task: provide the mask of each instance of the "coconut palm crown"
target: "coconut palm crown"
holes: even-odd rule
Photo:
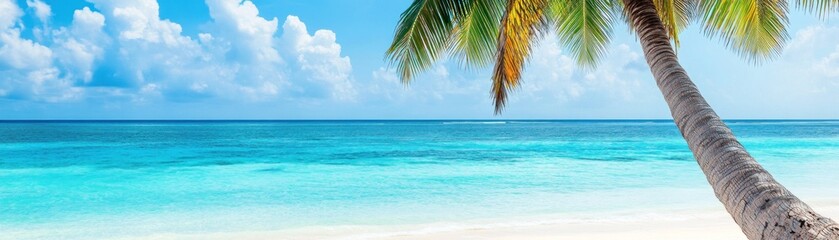
[[[708,37],[715,38],[749,62],[760,63],[779,55],[787,39],[789,3],[784,0],[415,0],[399,19],[392,44],[386,53],[388,61],[399,71],[405,84],[442,58],[456,58],[465,66],[479,68],[493,64],[491,95],[494,99],[495,113],[499,114],[506,104],[509,92],[520,85],[522,72],[532,47],[539,38],[547,34],[557,34],[560,43],[584,67],[593,68],[605,54],[615,25],[625,23],[633,30],[638,39],[653,76],[667,103],[674,121],[719,200],[749,239],[839,239],[839,223],[820,215],[773,178],[746,150],[706,101],[679,62],[673,45],[679,46],[679,34],[691,23],[699,24]],[[839,0],[798,0],[792,3],[795,7],[822,17],[839,9]]]
[[[500,113],[506,103],[509,91],[520,85],[521,73],[534,42],[546,33],[555,33],[568,52],[584,67],[594,67],[607,51],[613,28],[620,21],[632,26],[625,14],[624,4],[618,0],[415,0],[401,16],[392,44],[386,53],[388,59],[401,74],[401,79],[406,83],[441,59],[447,57],[457,58],[467,67],[482,67],[494,62],[491,93],[494,99],[496,113]],[[651,0],[668,36],[678,48],[681,31],[692,23],[700,23],[707,36],[721,39],[725,45],[749,61],[756,62],[778,56],[789,36],[787,32],[789,7],[786,0]],[[794,6],[823,17],[839,8],[839,0],[796,0]]]

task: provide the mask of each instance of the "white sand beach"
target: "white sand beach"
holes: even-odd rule
[[[746,239],[733,221],[723,209],[718,208],[683,210],[663,213],[642,213],[618,214],[603,218],[592,217],[572,219],[565,219],[559,216],[531,219],[518,219],[514,221],[485,221],[389,226],[347,226],[315,227],[278,231],[240,232],[188,235],[178,234],[164,234],[139,237],[130,239],[245,239],[250,240],[275,239],[304,240],[308,239],[329,240],[398,240],[443,239],[525,239],[529,240],[556,239],[683,239],[722,240]],[[839,199],[811,202],[812,207],[827,216],[839,219]]]

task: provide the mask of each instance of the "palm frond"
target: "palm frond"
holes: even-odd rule
[[[797,0],[797,6],[802,9],[808,12],[817,14],[819,17],[824,18],[830,13],[839,10],[839,0]]]
[[[690,24],[693,19],[696,12],[696,0],[653,0],[655,7],[668,35],[673,41],[677,49],[680,45],[679,38],[679,33]]]
[[[785,42],[789,37],[787,32],[788,20],[787,16],[788,8],[785,0],[745,0],[741,1],[702,1],[699,6],[702,15],[706,34],[711,37],[719,36],[727,46],[745,58],[755,63],[779,55]]]
[[[546,19],[544,15],[544,10],[547,6],[548,0],[509,0],[500,25],[495,67],[493,72],[491,93],[493,94],[495,110],[495,114],[500,114],[507,101],[507,92],[516,88],[519,84],[523,67],[537,34],[546,25]]]
[[[431,67],[445,52],[449,47],[456,19],[465,15],[470,0],[415,0],[407,10],[403,12],[397,25],[394,38],[390,47],[386,52],[386,58],[391,65],[395,64],[397,69],[401,74],[402,81],[407,83],[418,73]]]
[[[468,67],[472,66],[477,67],[481,67],[486,65],[492,61],[496,51],[499,26],[506,5],[504,0],[471,0],[468,11],[462,19],[458,19],[455,31],[455,42],[452,51],[460,60],[463,65]]]
[[[588,67],[594,67],[604,54],[611,39],[612,25],[616,15],[615,1],[609,0],[555,0],[551,2],[549,15],[550,19],[555,22],[556,30],[561,42],[577,60],[578,64]]]

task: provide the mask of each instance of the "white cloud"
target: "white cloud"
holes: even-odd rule
[[[233,45],[232,54],[239,59],[248,61],[249,63],[258,62],[279,62],[280,58],[279,54],[273,46],[273,39],[278,27],[278,21],[276,17],[270,20],[260,17],[258,8],[250,1],[234,0],[205,0],[210,10],[210,14],[216,24],[216,28]]]
[[[604,103],[608,101],[631,101],[640,91],[640,79],[647,70],[639,53],[632,51],[627,44],[613,44],[610,48],[610,53],[592,70],[581,69],[573,58],[563,54],[557,38],[554,34],[550,34],[534,48],[533,55],[523,74],[523,81],[521,95],[512,97],[524,102],[549,100],[556,105],[583,101],[592,102],[593,98]]]
[[[286,75],[283,71],[285,67],[277,50],[273,45],[274,36],[277,30],[277,19],[268,20],[260,16],[257,8],[251,1],[231,0],[206,0],[213,21],[212,32],[199,34],[199,39],[202,45],[213,55],[214,61],[219,61],[219,69],[227,73],[228,82],[234,82],[239,85],[237,95],[242,95],[251,100],[262,100],[276,98],[289,86]]]
[[[24,98],[39,101],[59,101],[83,99],[86,94],[96,98],[107,97],[143,104],[153,101],[193,101],[210,98],[238,101],[294,100],[304,94],[306,101],[329,99],[340,101],[354,100],[355,92],[350,75],[352,68],[349,58],[341,56],[341,47],[336,41],[335,34],[328,30],[319,30],[312,36],[306,32],[304,23],[295,17],[291,24],[298,28],[287,29],[283,39],[293,39],[293,42],[283,42],[278,35],[278,18],[266,19],[260,16],[258,8],[251,1],[233,0],[206,0],[213,21],[208,24],[210,32],[200,33],[194,38],[183,34],[181,25],[160,17],[157,0],[120,1],[116,0],[89,0],[95,7],[75,10],[71,24],[52,31],[45,26],[52,13],[51,7],[40,0],[30,0],[26,2],[32,13],[44,23],[44,27],[32,29],[35,40],[22,38],[23,24],[20,19],[24,12],[11,0],[0,1],[0,46],[0,78],[5,80],[0,85],[0,96],[8,98]],[[280,49],[288,49],[289,61],[283,61]]]
[[[31,40],[20,38],[20,29],[12,28],[13,29],[8,29],[0,33],[0,63],[11,68],[28,70],[41,68],[49,66],[52,60],[52,51],[48,48]]]
[[[822,57],[819,61],[815,63],[814,68],[818,71],[822,73],[827,77],[834,78],[839,77],[839,46],[837,46],[836,50],[828,55],[829,56]]]
[[[784,72],[777,74],[790,75],[789,79],[784,79],[784,85],[790,84],[792,88],[787,89],[805,88],[809,89],[802,92],[819,93],[828,93],[839,90],[839,56],[839,44],[834,40],[839,39],[839,27],[831,27],[820,25],[805,28],[797,32],[784,53],[783,58],[777,63],[785,67],[775,69]],[[833,91],[827,91],[832,88]]]
[[[371,83],[367,84],[367,88],[368,94],[364,94],[369,97],[379,97],[386,101],[391,102],[405,96],[405,92],[409,89],[405,86],[401,86],[399,78],[394,69],[388,69],[384,67],[380,67],[379,69],[373,71],[371,75],[372,79]],[[401,93],[398,89],[404,89]]]
[[[76,100],[82,96],[82,89],[73,86],[73,83],[63,78],[59,78],[59,69],[52,67],[49,68],[44,68],[29,72],[27,76],[28,83],[32,85],[29,86],[33,98],[39,100],[49,102],[61,102],[71,100]]]
[[[283,34],[280,40],[280,45],[285,47],[287,53],[293,57],[296,63],[301,69],[307,73],[307,79],[316,83],[327,86],[331,89],[331,97],[336,99],[345,100],[351,100],[355,98],[357,93],[351,81],[351,72],[352,68],[349,57],[345,56],[341,57],[341,47],[336,41],[336,37],[335,33],[329,30],[319,30],[315,31],[314,35],[309,35],[305,24],[299,20],[297,16],[288,16],[283,26]]]
[[[839,27],[811,26],[797,32],[795,36],[790,42],[790,44],[785,51],[785,58],[796,59],[793,61],[788,61],[788,64],[802,64],[811,65],[810,70],[817,75],[819,79],[826,81],[835,81],[835,77],[839,77],[839,43],[835,43],[835,39],[839,38]]]
[[[132,40],[143,41],[151,43],[162,43],[168,46],[177,46],[189,44],[190,38],[181,35],[181,26],[168,20],[162,20],[159,16],[159,6],[156,0],[116,1],[112,0],[88,0],[94,3],[96,8],[106,13],[108,17],[108,23],[117,34],[120,40]]]
[[[105,17],[101,13],[93,11],[87,7],[74,11],[72,24],[70,30],[72,34],[78,37],[83,37],[95,42],[101,41],[107,37],[103,31],[103,27],[105,26]]]
[[[104,47],[110,44],[110,40],[103,30],[105,18],[101,13],[91,11],[87,6],[82,9],[74,11],[73,20],[69,29],[63,28],[59,30],[55,33],[54,46],[56,58],[60,65],[64,67],[67,74],[73,79],[77,79],[86,84],[92,80],[96,64],[100,62],[104,56]]]
[[[371,102],[386,101],[390,103],[400,104],[411,103],[409,104],[423,103],[435,105],[438,104],[455,104],[467,98],[467,102],[477,102],[484,103],[488,96],[483,94],[488,93],[490,81],[481,77],[475,78],[474,76],[454,75],[450,75],[447,65],[450,64],[446,61],[437,64],[430,69],[425,74],[421,74],[408,85],[403,84],[395,70],[382,67],[372,72],[372,81],[367,86],[365,94]]]
[[[43,23],[47,23],[52,14],[50,6],[40,0],[27,0],[26,3],[28,7],[34,9],[36,17]]]
[[[0,18],[0,96],[9,98],[28,99],[39,101],[53,102],[74,99],[78,98],[80,90],[65,79],[61,78],[59,70],[53,66],[53,51],[40,43],[21,37],[22,27],[15,24],[22,15],[22,11],[15,3],[8,0],[0,0],[0,11],[5,12]]]
[[[22,10],[11,0],[0,0],[0,12],[4,14],[0,14],[0,30],[4,30],[13,26],[23,14]]]
[[[68,34],[73,36],[65,41],[59,41],[65,50],[64,62],[75,62],[77,77],[85,80],[83,85],[124,89],[116,92],[122,95],[139,95],[128,98],[148,100],[152,98],[142,96],[151,92],[142,89],[152,84],[166,99],[176,101],[189,101],[218,94],[229,87],[224,86],[221,76],[224,76],[213,62],[207,60],[213,59],[202,48],[200,44],[189,37],[182,35],[182,29],[179,24],[160,18],[158,3],[154,0],[126,1],[92,0],[95,6],[102,14],[83,9],[76,14]],[[210,84],[214,91],[195,92],[189,87],[195,84]]]
[[[574,60],[563,54],[556,38],[551,34],[536,46],[522,76],[522,90],[511,96],[514,99],[529,98],[540,101],[543,100],[542,97],[551,97],[549,100],[565,102],[580,97],[585,90],[583,86],[584,82],[573,79],[573,75],[576,69]]]

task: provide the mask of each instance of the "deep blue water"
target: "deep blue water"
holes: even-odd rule
[[[407,224],[554,214],[601,213],[647,209],[680,209],[718,205],[714,196],[674,124],[670,120],[596,121],[535,121],[491,120],[457,121],[431,121],[0,121],[0,233],[0,239],[83,239],[142,235],[161,232],[184,233],[288,229],[313,226]],[[777,178],[805,200],[836,199],[839,193],[833,186],[839,181],[839,121],[815,120],[770,121],[742,120],[727,122],[750,152]]]

